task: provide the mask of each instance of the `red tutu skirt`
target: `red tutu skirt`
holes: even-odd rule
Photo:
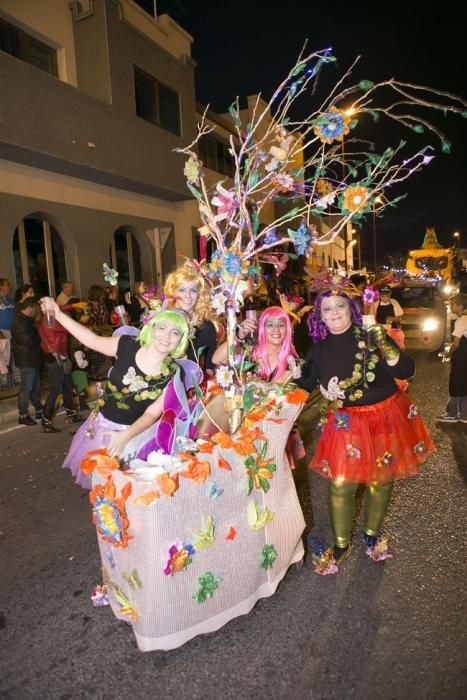
[[[351,482],[383,485],[392,481],[418,475],[419,467],[435,449],[432,439],[416,407],[405,392],[398,391],[394,395],[375,405],[346,407],[333,412],[329,411],[326,416],[323,432],[309,467],[326,478],[331,479],[341,479]]]

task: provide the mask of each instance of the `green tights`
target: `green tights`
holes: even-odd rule
[[[330,481],[328,485],[328,502],[331,524],[333,530],[336,546],[344,548],[350,544],[352,526],[355,508],[355,496],[359,483]],[[382,524],[389,505],[394,482],[383,485],[367,485],[365,500],[364,530],[367,535],[376,535]]]

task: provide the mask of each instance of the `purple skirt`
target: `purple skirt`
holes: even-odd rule
[[[110,436],[101,434],[107,431],[122,431],[129,427],[106,419],[101,413],[91,413],[76,433],[71,444],[69,451],[64,460],[62,468],[69,468],[77,484],[87,489],[91,489],[91,477],[80,470],[80,464],[88,451],[97,449],[106,448],[109,442]],[[155,431],[153,426],[128,442],[120,457],[121,462],[133,456]]]

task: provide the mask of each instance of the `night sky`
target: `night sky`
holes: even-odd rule
[[[364,78],[375,82],[390,77],[451,92],[467,98],[467,54],[465,46],[466,6],[462,3],[437,3],[434,11],[428,10],[428,3],[411,0],[404,2],[370,2],[363,0],[345,3],[340,0],[290,0],[286,2],[241,0],[226,2],[211,0],[157,0],[157,14],[166,12],[194,37],[192,54],[197,63],[196,77],[197,99],[222,113],[234,99],[259,92],[268,97],[296,60],[306,38],[312,51],[332,46],[338,62],[325,67],[320,88],[330,88],[358,55],[363,56],[353,74],[352,83]],[[426,226],[435,226],[440,243],[451,245],[453,231],[462,232],[462,245],[467,246],[467,118],[424,112],[427,117],[443,131],[452,145],[451,155],[442,154],[435,136],[426,133],[419,135],[387,123],[379,125],[377,133],[368,116],[357,129],[358,137],[375,140],[377,151],[396,144],[405,137],[412,152],[427,144],[435,146],[437,155],[430,165],[403,184],[403,188],[394,194],[407,193],[407,198],[377,221],[379,250],[405,252],[409,248],[421,245]],[[363,253],[370,250],[371,224],[369,220],[363,224],[362,241]]]

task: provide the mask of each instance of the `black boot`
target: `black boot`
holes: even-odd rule
[[[20,415],[18,419],[18,423],[22,425],[31,426],[33,426],[37,424],[35,420],[28,414],[27,414],[23,416]]]
[[[88,410],[87,397],[85,393],[81,394],[79,394],[79,410],[85,411]]]
[[[42,429],[43,433],[56,433],[61,432],[60,430],[54,427],[52,421],[47,419],[44,416],[41,421]]]
[[[84,418],[80,417],[77,411],[75,410],[66,409],[66,422],[69,423],[79,423],[84,421]]]

